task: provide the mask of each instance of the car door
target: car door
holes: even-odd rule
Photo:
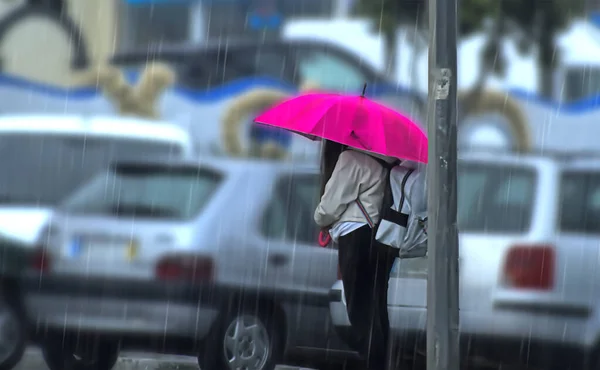
[[[274,187],[271,199],[265,210],[261,233],[264,239],[267,268],[264,279],[272,284],[278,291],[276,297],[284,306],[290,319],[290,330],[293,334],[292,346],[319,348],[338,347],[331,337],[333,333],[328,312],[328,295],[331,287],[337,278],[337,251],[332,248],[323,248],[318,245],[317,238],[319,229],[312,218],[319,198],[319,174],[300,174],[286,173],[279,178]]]
[[[329,248],[322,248],[317,244],[318,229],[313,219],[313,213],[318,201],[319,191],[318,174],[297,174],[285,173],[280,176],[274,187],[271,198],[264,212],[261,223],[261,234],[266,247],[267,272],[266,277],[273,280],[278,288],[309,295],[326,295],[336,278],[337,252]]]
[[[393,332],[401,333],[405,331],[411,331],[420,330],[425,328],[427,301],[427,274],[428,260],[426,256],[421,258],[403,259],[396,259],[390,278],[388,292],[388,307],[390,327]]]

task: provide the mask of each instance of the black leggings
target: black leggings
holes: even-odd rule
[[[361,354],[366,362],[368,370],[384,370],[386,366],[388,345],[389,325],[387,302],[389,274],[394,262],[394,250],[388,247],[372,244],[372,229],[366,225],[339,238],[339,266],[342,277],[349,318],[355,335],[354,342],[349,344]]]

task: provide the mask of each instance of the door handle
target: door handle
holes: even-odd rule
[[[278,254],[273,254],[269,256],[269,263],[275,266],[281,266],[287,264],[288,260],[288,256],[284,255],[286,254],[282,254],[276,253]]]

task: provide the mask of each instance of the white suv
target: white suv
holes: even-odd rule
[[[461,350],[464,359],[482,358],[493,363],[522,364],[539,367],[597,366],[600,332],[600,286],[598,282],[600,250],[600,161],[591,159],[584,160],[528,155],[474,153],[461,156],[459,164],[458,186],[459,195],[458,219],[460,231],[460,316]],[[391,332],[395,341],[394,348],[402,358],[409,352],[425,352],[427,258],[397,260],[393,270],[388,294]],[[330,313],[339,334],[351,341],[341,281],[337,281],[330,293]]]

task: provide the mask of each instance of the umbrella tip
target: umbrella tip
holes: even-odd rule
[[[366,90],[367,86],[367,83],[364,83],[362,92],[361,97],[365,97]]]

